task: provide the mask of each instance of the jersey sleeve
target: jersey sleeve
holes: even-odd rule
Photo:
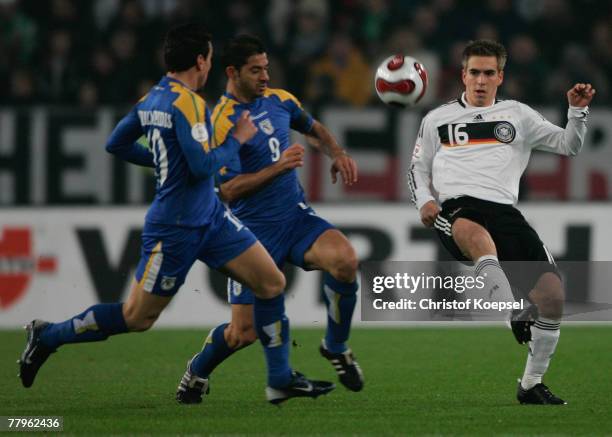
[[[307,134],[311,131],[314,120],[312,116],[308,112],[304,110],[300,101],[292,94],[284,90],[279,89],[274,91],[290,114],[290,128],[303,134]]]
[[[563,155],[570,156],[576,155],[582,147],[587,129],[586,125],[588,112],[588,107],[583,108],[569,107],[567,115],[568,120],[565,129],[555,125],[547,120],[540,114],[528,106],[521,104],[522,121],[524,129],[524,135],[527,146],[533,149],[551,152]]]
[[[220,186],[222,184],[234,178],[242,173],[241,168],[241,164],[239,154],[237,154],[233,157],[232,157],[228,163],[218,171],[216,178],[216,185]]]
[[[219,145],[224,143],[229,136],[235,124],[227,114],[219,114],[219,108],[217,107],[213,113],[213,127],[212,125],[213,133],[212,144],[214,148],[218,147]],[[232,113],[233,116],[233,110]]]
[[[413,202],[419,210],[426,203],[432,200],[436,200],[431,188],[433,159],[438,147],[438,143],[436,139],[437,134],[435,127],[431,123],[427,115],[422,121],[415,144],[413,152],[411,165],[407,176],[408,184],[412,197]]]
[[[231,134],[234,124],[232,117],[235,113],[233,109],[233,104],[228,104],[226,100],[224,103],[218,103],[213,112],[212,119],[213,139],[212,143],[213,147],[218,147],[218,145],[223,144]],[[216,185],[219,186],[224,183],[241,174],[241,165],[238,152],[216,173]]]
[[[209,112],[202,101],[201,108],[195,107],[193,112],[181,106],[175,105],[174,122],[178,142],[193,175],[200,178],[214,177],[219,170],[230,161],[231,157],[235,156],[242,145],[232,136],[228,136],[223,143],[216,147],[211,147],[211,133],[212,129]],[[201,117],[197,108],[203,112]]]
[[[137,104],[117,125],[111,134],[106,145],[106,150],[126,161],[135,164],[148,167],[155,167],[153,154],[147,146],[146,141],[143,136],[143,132],[137,112]]]

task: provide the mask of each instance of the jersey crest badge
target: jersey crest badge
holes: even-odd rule
[[[514,126],[508,122],[500,122],[495,125],[494,130],[494,135],[497,140],[503,143],[510,143],[514,140],[516,133]]]
[[[266,118],[258,123],[259,127],[264,133],[268,135],[272,135],[273,134],[275,130],[269,118]]]

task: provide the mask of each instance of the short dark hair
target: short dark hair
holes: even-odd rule
[[[259,38],[251,35],[241,34],[229,40],[224,47],[222,55],[222,62],[224,67],[232,66],[238,70],[248,62],[248,58],[254,55],[261,54],[266,52],[265,46]]]
[[[170,29],[166,35],[164,43],[164,60],[168,71],[175,72],[185,71],[194,66],[199,55],[207,57],[210,49],[211,35],[204,25],[196,23],[183,24],[178,25]]]
[[[507,51],[503,45],[495,41],[491,40],[482,39],[480,40],[470,41],[463,51],[462,64],[464,68],[466,68],[468,60],[471,56],[489,56],[496,57],[499,71],[503,70],[505,66],[507,58]]]

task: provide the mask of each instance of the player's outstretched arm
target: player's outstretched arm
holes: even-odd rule
[[[357,164],[337,142],[329,130],[321,123],[315,120],[310,131],[306,136],[311,145],[327,155],[333,160],[332,165],[330,170],[332,178],[332,182],[336,184],[337,178],[339,172],[345,184],[350,185],[357,182],[358,178],[358,173]]]
[[[273,164],[266,167],[255,173],[249,173],[241,174],[220,185],[219,192],[221,199],[226,202],[231,202],[241,198],[246,197],[258,191],[267,185],[277,176],[290,170],[303,166],[304,162],[304,147],[296,143],[286,149],[281,155],[279,160]]]
[[[524,123],[527,132],[525,136],[535,149],[551,152],[568,156],[574,156],[581,150],[587,130],[587,117],[589,113],[588,106],[595,95],[595,91],[590,84],[577,83],[566,93],[569,105],[567,116],[568,122],[564,129],[549,122],[531,108],[524,106],[525,116]]]
[[[195,177],[203,179],[214,176],[218,171],[230,161],[239,150],[242,145],[253,137],[257,131],[257,129],[249,117],[249,111],[244,111],[241,115],[236,124],[232,135],[228,135],[223,143],[212,149],[209,143],[210,135],[207,131],[203,137],[207,138],[203,141],[199,141],[194,138],[192,134],[192,127],[185,117],[178,111],[176,118],[176,125],[178,141],[185,156],[191,172]]]
[[[142,137],[143,133],[141,125],[135,110],[132,110],[119,122],[111,134],[106,145],[106,150],[126,161],[135,164],[148,167],[155,167],[153,154],[147,146],[137,141]]]

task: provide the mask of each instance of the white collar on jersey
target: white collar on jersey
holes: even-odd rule
[[[468,103],[466,98],[465,97],[465,92],[463,92],[460,99],[463,104],[464,107],[467,108],[488,108],[493,106],[500,100],[494,99],[494,100],[493,104],[488,106],[483,107],[479,107],[471,105]]]

